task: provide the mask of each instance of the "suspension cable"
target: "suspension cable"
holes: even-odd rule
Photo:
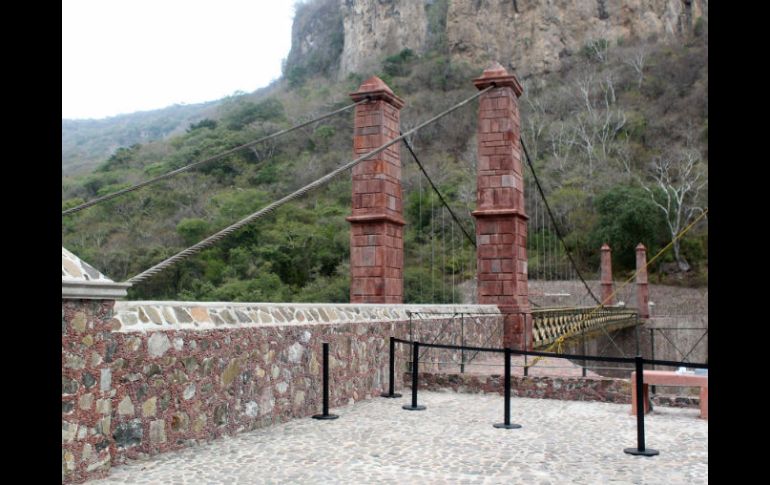
[[[466,238],[470,241],[474,248],[477,247],[475,241],[466,230],[452,209],[448,204],[441,193],[433,182],[417,156],[408,140],[404,137],[403,141],[419,168],[430,184],[433,190],[438,196],[443,205],[448,209],[453,219],[462,231]]]
[[[601,306],[603,306],[601,301],[596,297],[582,275],[564,241],[554,216],[549,205],[530,158],[522,137],[519,138],[528,163],[533,175],[534,180],[538,189],[555,230],[557,236],[562,244],[569,259],[575,269],[580,280],[582,281],[591,297]]]
[[[337,176],[363,161],[383,151],[406,137],[431,124],[475,99],[495,87],[491,86],[458,103],[398,137],[363,155],[339,167],[333,171],[290,194],[274,202],[254,213],[211,236],[142,272],[126,281],[132,284],[138,283],[176,263],[210,246],[239,229],[273,211],[279,207],[327,183]]]
[[[348,110],[360,104],[369,101],[367,98],[321,116],[285,129],[233,148],[203,160],[191,163],[178,169],[169,172],[106,195],[94,199],[69,209],[62,211],[62,217],[85,209],[94,205],[137,190],[146,186],[173,176],[190,170],[201,165],[221,159],[237,152],[273,138],[278,137]]]
[[[471,237],[441,193],[430,177],[414,151],[411,145],[406,138],[403,139],[404,143],[416,163],[423,174],[430,184],[433,190],[438,196],[443,205],[448,209],[455,223],[461,230],[467,239],[476,250],[477,246],[475,239]],[[530,299],[528,299],[530,304],[536,307],[541,307]],[[422,189],[422,185],[420,185],[420,190]],[[431,279],[432,277],[432,271],[431,273]]]

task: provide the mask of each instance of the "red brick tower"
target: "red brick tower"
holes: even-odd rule
[[[405,223],[403,218],[400,150],[398,144],[394,144],[373,157],[358,164],[352,169],[352,215],[346,218],[351,224],[351,284],[350,303],[403,303],[403,227]],[[369,102],[355,106],[354,153],[357,158],[398,137],[400,128],[400,110],[405,104],[379,77],[374,76],[367,80],[350,96],[355,102],[369,97]]]
[[[611,249],[608,244],[604,243],[601,248],[601,288],[602,304],[606,306],[614,305],[613,286],[611,259]]]
[[[496,304],[504,316],[504,346],[513,348],[531,350],[533,341],[531,311],[528,299],[527,266],[527,216],[525,212],[523,178],[520,143],[520,129],[518,99],[523,90],[517,79],[496,62],[473,81],[479,91],[493,85],[496,87],[480,97],[478,128],[477,208],[473,213],[476,220],[478,275],[478,302],[482,304]]]
[[[646,247],[640,242],[636,248],[636,267],[638,272],[636,277],[637,297],[637,302],[639,317],[644,318],[650,318],[649,305],[648,273],[646,266],[647,262],[646,255]]]

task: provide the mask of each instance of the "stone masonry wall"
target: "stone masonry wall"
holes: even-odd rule
[[[321,409],[321,343],[330,342],[330,407],[336,407],[376,396],[388,387],[388,337],[430,336],[449,342],[459,341],[459,327],[451,317],[455,312],[488,313],[465,326],[463,338],[470,345],[481,345],[491,340],[486,333],[503,323],[495,306],[317,305],[166,302],[121,302],[96,305],[63,300],[63,482],[75,482],[106,475],[112,464],[205,442],[219,437],[318,413]],[[409,346],[397,346],[397,378],[405,367]],[[409,318],[408,311],[441,312],[439,316],[425,313]]]
[[[116,392],[113,385],[111,361],[115,346],[111,324],[114,300],[62,300],[62,481],[76,481],[105,476],[110,468],[112,435],[112,402]]]

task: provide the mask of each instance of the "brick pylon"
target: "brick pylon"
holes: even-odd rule
[[[379,154],[356,165],[352,171],[352,215],[346,218],[351,224],[351,280],[350,303],[403,303],[403,227],[405,223],[403,218],[400,149],[395,143]],[[369,97],[369,102],[355,106],[354,155],[358,157],[399,136],[400,124],[400,110],[405,104],[379,77],[374,76],[363,82],[356,92],[349,94],[355,102]]]
[[[602,304],[607,306],[614,305],[613,287],[613,283],[611,261],[611,249],[608,244],[604,243],[601,247],[601,288]]]
[[[523,89],[516,77],[509,74],[499,63],[495,63],[473,82],[480,91],[492,85],[496,87],[480,97],[478,125],[477,209],[472,213],[476,220],[478,283],[478,302],[484,304],[496,304],[504,316],[504,346],[518,349],[531,349],[533,340],[531,311],[528,299],[527,252],[527,216],[525,212],[518,101]]]
[[[648,273],[646,266],[647,262],[646,255],[646,247],[641,243],[639,243],[636,248],[636,268],[638,272],[636,277],[637,299],[637,305],[640,318],[650,318],[649,305]]]

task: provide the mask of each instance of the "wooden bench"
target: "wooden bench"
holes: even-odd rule
[[[643,398],[645,414],[649,412],[649,393],[648,384],[667,386],[690,387],[700,387],[700,417],[704,419],[708,419],[708,376],[688,374],[681,374],[671,371],[665,371],[645,370],[643,373]],[[632,409],[631,414],[636,414],[637,403],[636,380],[636,374],[635,371],[631,373],[631,399]]]

